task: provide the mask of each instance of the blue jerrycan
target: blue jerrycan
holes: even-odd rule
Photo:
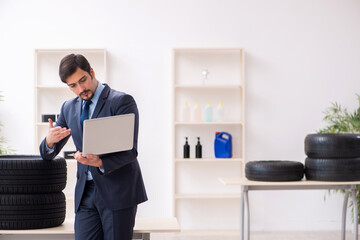
[[[214,143],[215,157],[218,158],[231,158],[232,156],[232,138],[230,134],[226,132],[216,132],[215,140]]]

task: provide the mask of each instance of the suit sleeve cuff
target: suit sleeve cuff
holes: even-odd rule
[[[55,149],[55,146],[54,146],[51,148],[48,146],[46,142],[45,141],[46,152],[49,154],[53,153]]]

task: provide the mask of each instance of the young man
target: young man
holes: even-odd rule
[[[85,57],[81,55],[70,54],[61,59],[59,70],[60,78],[78,97],[67,101],[63,105],[58,119],[55,126],[49,118],[50,127],[47,135],[40,145],[40,153],[44,160],[52,160],[61,150],[71,135],[77,151],[73,156],[77,161],[77,181],[75,191],[75,240],[82,240],[131,240],[132,237],[137,205],[147,200],[146,192],[137,158],[137,144],[139,119],[137,106],[132,96],[112,89],[107,84],[102,84],[96,80],[94,71]],[[92,155],[82,156],[82,122],[89,118],[97,118],[123,114],[135,113],[134,141],[132,150],[100,155]]]

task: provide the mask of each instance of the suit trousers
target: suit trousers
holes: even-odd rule
[[[80,205],[79,209],[75,216],[75,240],[131,240],[133,235],[133,230],[137,208],[137,206],[119,210],[112,210],[107,208],[99,195],[99,194],[93,181],[87,181]]]

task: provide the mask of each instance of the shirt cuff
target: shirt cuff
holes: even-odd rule
[[[99,169],[103,174],[105,172],[104,167],[99,167]]]
[[[46,152],[50,154],[54,152],[55,148],[55,146],[54,146],[51,148],[48,146],[46,142],[45,141],[46,151]]]

